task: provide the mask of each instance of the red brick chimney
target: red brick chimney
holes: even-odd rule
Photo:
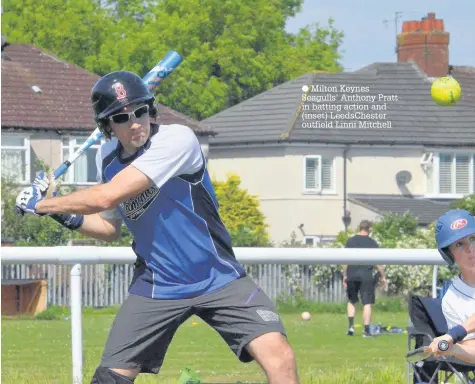
[[[411,60],[429,77],[440,77],[448,74],[449,60],[449,33],[444,31],[444,24],[442,19],[436,19],[435,13],[429,12],[427,17],[422,18],[421,21],[405,21],[402,25],[402,32],[397,37],[397,48],[398,62],[407,62]]]

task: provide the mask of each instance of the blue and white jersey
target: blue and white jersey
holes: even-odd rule
[[[112,139],[101,146],[97,154],[98,182],[106,183],[127,166],[135,167],[151,179],[155,184],[142,193],[121,203],[116,209],[100,213],[104,218],[116,220],[122,218],[134,237],[133,247],[136,254],[144,263],[139,267],[129,289],[129,293],[160,299],[174,299],[187,298],[210,293],[245,275],[245,271],[237,261],[232,249],[230,235],[221,220],[218,211],[218,203],[216,197],[198,139],[190,128],[182,125],[153,125],[150,139],[134,156],[123,159],[120,155],[122,148],[117,139]]]

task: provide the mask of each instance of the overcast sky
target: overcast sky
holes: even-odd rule
[[[400,33],[402,21],[419,20],[430,12],[436,12],[436,18],[444,20],[445,30],[450,33],[449,60],[450,64],[475,66],[475,0],[351,0],[324,1],[320,0],[305,0],[302,11],[287,23],[287,31],[296,33],[300,28],[317,21],[321,26],[326,26],[331,16],[335,21],[334,26],[345,33],[342,49],[343,57],[341,62],[345,69],[349,71],[356,70],[374,62],[395,62],[397,58],[395,52],[395,12],[402,12],[398,24],[398,33]],[[388,19],[387,26],[383,21]]]

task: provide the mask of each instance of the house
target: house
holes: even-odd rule
[[[332,73],[309,73],[273,88],[204,120],[218,134],[210,140],[210,173],[220,181],[230,173],[237,173],[248,192],[259,196],[261,208],[266,217],[271,237],[276,244],[289,239],[292,232],[309,245],[333,239],[339,231],[356,227],[362,219],[377,219],[387,212],[412,212],[423,226],[428,225],[447,209],[452,201],[475,192],[475,67],[449,66],[449,33],[445,31],[443,22],[430,12],[423,20],[404,22],[398,38],[398,61],[393,63],[374,63],[354,72]],[[442,107],[434,103],[430,95],[430,87],[435,78],[449,73],[460,82],[463,92],[462,100],[453,107]]]
[[[7,175],[24,184],[31,183],[40,167],[37,159],[54,168],[67,159],[69,154],[75,151],[96,127],[90,102],[90,93],[93,86],[100,77],[74,65],[66,62],[40,49],[25,44],[10,44],[2,36],[2,82],[1,93],[2,97],[1,132],[2,176]],[[63,185],[87,186],[96,183],[96,173],[95,156],[99,143],[97,143],[75,162],[64,176]],[[186,125],[193,129],[200,141],[203,151],[207,155],[209,137],[214,134],[202,124],[180,113],[160,104],[159,108],[159,122],[165,124],[175,123]]]

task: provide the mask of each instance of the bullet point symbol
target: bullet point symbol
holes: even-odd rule
[[[307,85],[303,85],[305,86],[302,86],[302,91],[304,92],[308,92],[309,88]]]

